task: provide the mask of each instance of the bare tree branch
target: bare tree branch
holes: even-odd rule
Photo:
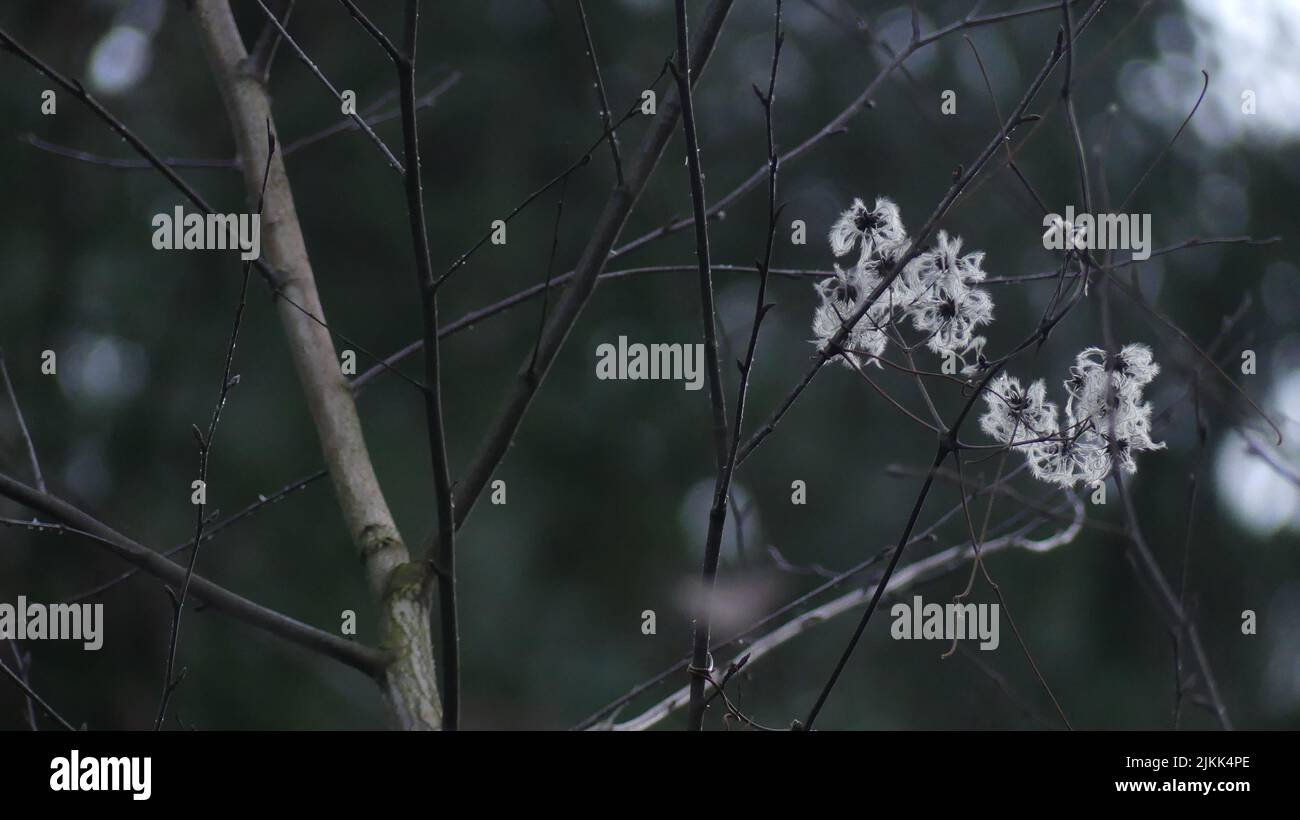
[[[424,569],[412,562],[386,502],[371,463],[353,398],[344,378],[329,332],[279,299],[277,307],[352,541],[364,564],[369,585],[384,614],[384,645],[392,651],[393,663],[385,670],[384,683],[394,723],[405,728],[438,728],[441,723],[429,629],[428,606],[423,595]],[[251,198],[260,187],[262,167],[268,160],[261,136],[267,122],[274,124],[265,87],[245,70],[246,52],[227,0],[196,0],[194,11],[201,40],[226,106],[243,166],[245,186]],[[270,157],[270,172],[266,190],[263,248],[280,274],[280,287],[313,316],[324,316],[282,157]]]
[[[718,473],[710,515],[702,571],[703,579],[695,618],[690,711],[688,728],[698,731],[702,728],[704,709],[703,690],[705,678],[712,672],[709,649],[712,592],[719,558],[721,535],[726,516],[730,477],[727,455],[728,432],[725,395],[718,358],[718,348],[703,177],[691,92],[689,36],[685,0],[675,0],[675,13],[677,40],[676,63],[673,67],[681,109],[692,204],[695,215],[696,252],[702,308],[705,366],[708,377],[712,417],[712,436]]]
[[[747,668],[779,647],[804,634],[812,628],[863,605],[868,599],[868,590],[875,578],[865,584],[814,608],[795,616],[776,628],[751,640],[732,663],[748,655]],[[886,591],[891,595],[896,595],[909,587],[960,567],[976,558],[970,544],[962,543],[915,561],[894,573]],[[1038,552],[1044,552],[1072,542],[1082,530],[1084,513],[1083,503],[1072,498],[1073,520],[1061,530],[1043,539],[1030,539],[1027,534],[1032,525],[1024,527],[1014,533],[987,541],[982,548],[986,555],[1018,547]],[[688,704],[690,687],[682,687],[638,715],[624,721],[592,726],[617,731],[640,731],[650,728]]]
[[[191,579],[192,595],[213,608],[269,633],[341,662],[372,676],[380,676],[392,660],[390,653],[374,649],[323,631],[244,598],[196,574]],[[65,525],[66,531],[83,536],[153,576],[178,587],[185,582],[186,568],[164,557],[113,529],[106,524],[59,498],[39,491],[0,473],[0,494],[16,501]]]
[[[278,502],[287,496],[298,491],[328,475],[328,471],[323,468],[313,473],[296,480],[268,496],[259,496],[258,500],[247,505],[240,511],[205,528],[202,537],[203,542],[208,542],[225,529],[253,515],[268,506]],[[97,597],[135,576],[141,570],[133,568],[86,591],[65,600],[61,603],[78,603],[88,599]],[[161,554],[165,557],[170,557],[195,545],[192,539],[171,547]]]
[[[452,730],[459,728],[460,702],[459,631],[457,618],[453,500],[446,444],[446,434],[441,395],[441,371],[438,330],[437,288],[430,260],[423,197],[419,142],[415,100],[415,64],[418,40],[419,0],[406,0],[404,54],[395,64],[399,74],[403,137],[407,169],[404,180],[407,209],[414,250],[423,324],[425,389],[424,396],[426,424],[434,483],[440,548],[437,558],[437,578],[442,640],[443,680],[443,729]]]

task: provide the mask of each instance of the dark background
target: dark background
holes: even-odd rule
[[[698,574],[713,476],[707,391],[685,392],[678,383],[595,380],[595,347],[606,340],[699,341],[698,280],[688,271],[603,282],[585,310],[496,475],[509,486],[506,506],[480,501],[459,538],[465,728],[565,728],[686,653],[689,591]],[[205,424],[214,400],[241,268],[234,253],[153,251],[149,219],[183,201],[156,172],[90,165],[33,148],[24,134],[103,156],[130,158],[130,149],[69,95],[59,93],[57,116],[40,115],[40,92],[51,84],[17,59],[3,54],[0,90],[0,340],[51,489],[158,550],[192,537],[190,486],[198,465],[190,424]],[[1295,229],[1300,125],[1283,1],[1230,4],[1258,39],[1243,49],[1196,4],[1111,2],[1078,44],[1075,97],[1095,181],[1121,200],[1166,145],[1211,73],[1206,103],[1127,208],[1152,215],[1157,249],[1198,236],[1283,236],[1281,244],[1190,248],[1135,267],[1143,292],[1205,348],[1245,298],[1251,303],[1219,351],[1248,394],[1278,417],[1300,417]],[[1243,452],[1235,428],[1266,429],[1218,380],[1201,376],[1210,440],[1201,454],[1185,400],[1155,430],[1169,450],[1142,455],[1132,485],[1145,533],[1172,584],[1182,576],[1189,473],[1200,478],[1187,562],[1187,600],[1236,726],[1300,727],[1300,506],[1295,486]],[[579,23],[568,1],[425,3],[420,42],[420,91],[463,74],[420,118],[434,267],[445,267],[527,195],[581,155],[600,132]],[[766,546],[798,565],[845,569],[898,538],[919,479],[886,475],[886,466],[928,467],[933,436],[901,416],[849,370],[828,367],[737,477],[736,494],[747,504],[744,557],[728,538],[721,576],[742,624],[813,586],[818,579],[776,568]],[[1172,642],[1116,536],[1087,531],[1073,543],[1043,555],[1011,550],[988,562],[1035,659],[1076,728],[1168,728],[1173,720]],[[825,231],[853,197],[893,196],[912,230],[930,215],[959,163],[971,163],[998,123],[970,49],[956,33],[916,54],[842,133],[782,170],[780,198],[809,231],[805,247],[778,233],[778,267],[829,268]],[[84,79],[106,105],[164,157],[230,158],[234,146],[228,122],[184,4],[148,2],[6,3],[0,25],[62,72]],[[292,154],[287,165],[328,321],[371,350],[387,354],[418,337],[420,322],[400,180],[363,136],[350,131]],[[179,659],[189,671],[172,704],[182,724],[199,728],[372,728],[384,724],[380,691],[361,675],[217,615],[188,612]],[[942,661],[938,642],[893,642],[881,611],[818,723],[825,728],[1026,728],[1058,725],[1004,619],[1000,649],[979,656],[1014,695],[961,654]],[[376,612],[327,481],[320,482],[227,531],[202,551],[198,571],[244,595],[330,630],[346,608],[358,612],[361,640],[376,641]],[[321,466],[318,444],[267,291],[255,282],[209,479],[209,504],[227,514]],[[105,594],[106,645],[95,654],[70,643],[33,643],[32,684],[70,720],[97,728],[147,728],[155,716],[168,636],[169,603],[160,583],[142,574]],[[786,39],[776,100],[776,139],[786,149],[812,134],[854,99],[885,63],[877,37],[900,46],[910,29],[903,3],[786,0]],[[770,72],[773,3],[739,0],[695,96],[708,197],[717,200],[764,162],[762,111],[749,88]],[[537,331],[536,300],[455,335],[443,347],[452,476],[465,469]],[[406,382],[382,378],[359,401],[374,464],[406,540],[418,552],[436,525],[420,396]],[[1042,247],[1040,216],[1014,176],[997,164],[942,222],[999,277],[1052,270],[1060,259]],[[588,0],[587,8],[613,109],[623,112],[658,73],[675,42],[669,0]],[[730,691],[749,714],[775,727],[805,713],[850,633],[857,611],[813,630],[760,662]],[[0,528],[0,600],[58,601],[112,577],[125,566],[78,539]],[[544,279],[556,197],[547,193],[510,224],[507,245],[484,247],[442,293],[444,322]],[[355,90],[362,109],[395,85],[385,56],[335,2],[299,2],[288,29],[337,87]],[[812,285],[775,278],[749,404],[751,427],[765,417],[809,365]],[[1052,47],[1061,16],[1051,12],[972,31],[1004,114],[1014,105]],[[1059,105],[1060,71],[1031,108],[1047,119],[1019,154],[1023,170],[1056,211],[1078,202],[1075,160]],[[1118,340],[1149,343],[1164,370],[1147,394],[1159,410],[1180,400],[1197,360],[1189,347],[1119,293],[1111,293]],[[286,142],[336,123],[339,106],[284,46],[270,80],[278,129]],[[605,146],[568,183],[555,272],[572,268],[614,178]],[[1044,377],[1054,397],[1076,351],[1102,342],[1095,294],[1071,314],[1042,352],[1012,364],[1021,380]],[[625,242],[691,210],[679,131],[622,236]],[[749,264],[762,253],[768,207],[761,185],[710,227],[714,262]],[[997,306],[988,349],[998,354],[1031,331],[1054,285],[990,286]],[[753,275],[715,275],[729,397],[752,313]],[[240,175],[219,169],[182,172],[219,211],[245,208]],[[611,263],[609,268],[694,262],[689,229]],[[0,470],[29,482],[25,449],[7,400],[0,409]],[[134,56],[95,51],[109,38],[150,51],[144,70],[119,90],[94,85]],[[969,2],[921,2],[924,32],[963,16]],[[25,726],[18,690],[0,684],[0,728]],[[966,583],[965,569],[916,590],[943,603]],[[957,516],[903,562],[962,540]],[[399,3],[361,4],[387,32],[401,31]],[[249,45],[264,24],[255,3],[235,2]],[[885,372],[880,383],[918,410],[914,383]],[[922,526],[956,501],[950,485],[929,500]],[[1087,508],[1090,520],[1123,521],[1112,485],[1109,505]],[[619,133],[626,162],[646,125],[635,119]],[[1240,376],[1240,350],[1258,352],[1258,375]],[[58,377],[39,374],[43,349],[58,352]],[[1191,705],[1182,725],[1209,728],[1213,717]],[[1240,114],[1242,88],[1257,90],[1257,116]],[[937,399],[950,418],[962,397],[940,387]],[[957,115],[940,115],[942,90],[957,91]],[[657,611],[658,635],[640,633],[644,609]],[[808,504],[789,503],[794,479],[807,482]],[[1258,635],[1241,634],[1244,609],[1258,613]],[[397,151],[401,137],[393,121],[376,129]],[[686,681],[681,674],[636,705],[646,705]],[[1040,496],[1048,489],[1023,476],[1015,486]],[[1290,439],[1277,458],[1298,464]],[[1024,6],[990,1],[984,14]],[[999,500],[994,524],[1016,509]],[[0,515],[29,515],[6,500]]]

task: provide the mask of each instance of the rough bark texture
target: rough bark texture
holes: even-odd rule
[[[351,391],[343,375],[331,336],[323,326],[302,312],[325,321],[282,158],[278,153],[271,160],[261,221],[263,259],[276,273],[281,292],[302,310],[282,298],[275,301],[337,496],[353,542],[365,566],[368,582],[384,613],[383,646],[395,655],[384,675],[383,684],[395,725],[405,729],[438,729],[441,724],[426,599],[422,592],[424,570],[412,562],[375,476]],[[249,65],[248,55],[227,0],[198,0],[192,5],[205,53],[212,68],[233,129],[246,187],[252,202],[256,203],[266,162],[268,125],[275,132],[266,86]]]

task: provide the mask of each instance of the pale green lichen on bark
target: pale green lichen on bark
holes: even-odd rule
[[[421,598],[427,571],[423,564],[412,562],[407,562],[398,565],[390,573],[387,580],[384,596],[386,600],[397,597],[410,598]]]
[[[386,671],[388,682],[387,690],[391,708],[398,720],[404,728],[435,729],[441,728],[441,714],[435,681],[427,599],[423,590],[426,571],[421,565],[407,562],[395,567],[388,577],[382,602],[385,615],[383,645],[395,658]]]

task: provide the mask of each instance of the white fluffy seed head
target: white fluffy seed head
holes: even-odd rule
[[[832,251],[836,257],[843,257],[857,250],[859,254],[857,265],[867,267],[875,266],[879,261],[894,258],[899,249],[906,246],[907,237],[897,205],[887,197],[878,197],[872,207],[868,207],[861,199],[854,199],[852,205],[833,223],[829,236]]]
[[[1116,466],[1128,475],[1137,471],[1135,453],[1165,448],[1150,438],[1152,405],[1142,400],[1142,390],[1159,371],[1148,346],[1130,343],[1111,357],[1096,346],[1080,351],[1065,383],[1068,398],[1065,409],[1065,427],[1059,428],[1052,440],[1011,444],[1025,453],[1032,473],[1037,479],[1069,488],[1080,482],[1090,486],[1106,479]],[[1014,404],[985,397],[989,407],[981,418],[981,428],[997,441],[1008,443],[1007,431],[1015,422]],[[990,390],[1018,395],[1019,382],[1003,374],[990,385]],[[1031,410],[1042,400],[1031,398],[1032,387],[1019,402]],[[1046,427],[1047,403],[1043,402],[1043,422]],[[1054,417],[1057,409],[1052,405],[1050,413]]]

